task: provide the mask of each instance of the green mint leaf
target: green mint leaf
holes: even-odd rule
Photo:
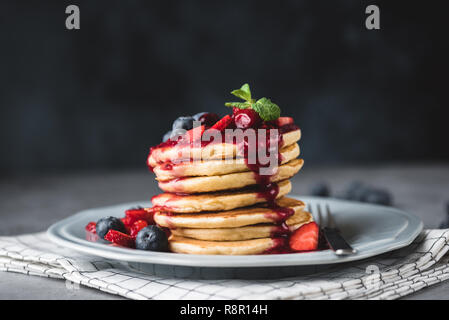
[[[235,96],[240,98],[249,102],[251,102],[251,94],[250,89],[248,84],[247,83],[243,85],[242,86],[240,89],[233,90],[231,93],[232,94]]]
[[[249,85],[246,82],[240,89],[234,90],[230,93],[246,101],[244,102],[229,102],[225,103],[225,106],[230,107],[235,107],[241,109],[246,109],[251,108],[257,112],[263,121],[271,121],[275,120],[280,117],[280,110],[279,106],[274,103],[269,99],[264,97],[256,101],[251,97],[251,93]]]
[[[229,102],[225,103],[225,106],[230,107],[235,107],[241,109],[247,109],[251,107],[251,104],[247,102]]]
[[[259,115],[264,121],[271,121],[275,120],[280,117],[280,110],[279,106],[274,103],[269,99],[267,98],[261,98],[254,103],[252,107]]]

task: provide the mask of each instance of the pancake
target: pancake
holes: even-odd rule
[[[280,219],[280,215],[275,210],[268,208],[266,204],[262,204],[255,206],[236,209],[228,211],[211,212],[191,214],[177,214],[161,211],[154,213],[154,221],[161,226],[173,229],[184,228],[192,229],[193,228],[204,229],[233,228],[264,223],[277,223]],[[275,202],[281,207],[285,207],[293,209],[295,213],[286,220],[287,225],[292,225],[304,222],[310,219],[310,214],[304,210],[305,205],[302,201],[286,197],[282,197]]]
[[[151,167],[155,167],[160,164],[167,162],[175,162],[195,160],[219,160],[236,158],[238,155],[238,148],[236,144],[224,143],[212,143],[202,147],[199,142],[199,146],[197,146],[188,144],[184,146],[176,145],[156,148],[151,150],[150,154],[147,160],[148,165]],[[289,146],[300,140],[301,134],[300,129],[287,132],[282,135],[283,142],[281,147]]]
[[[304,222],[288,226],[288,230],[279,225],[269,224],[263,224],[248,226],[233,228],[203,229],[197,229],[181,228],[171,229],[171,233],[176,236],[209,241],[237,241],[280,236],[284,235],[287,231],[293,232],[303,225],[312,221],[314,221],[310,215],[310,218]]]
[[[239,158],[231,161],[225,160],[194,161],[184,162],[180,162],[179,164],[169,163],[156,166],[153,170],[156,175],[158,181],[166,181],[180,177],[193,176],[210,176],[223,175],[232,173],[249,171],[249,170],[244,158]],[[286,163],[298,157],[300,153],[300,149],[297,143],[296,143],[283,147],[280,151],[281,154],[282,164]]]
[[[167,207],[169,211],[179,213],[190,213],[208,211],[225,211],[237,208],[244,207],[266,202],[266,199],[259,195],[261,194],[254,189],[247,190],[241,190],[229,192],[217,192],[200,194],[186,195],[182,195],[170,193],[165,193],[157,195],[152,198],[152,202],[154,206]],[[289,180],[285,180],[277,183],[279,190],[277,194],[276,199],[288,194],[291,190],[291,183]]]
[[[218,191],[243,188],[248,186],[255,185],[258,183],[256,175],[250,171],[235,173],[225,175],[201,177],[179,178],[168,181],[159,181],[159,187],[166,192],[189,193],[197,193]],[[295,175],[302,168],[304,161],[301,159],[295,159],[274,169],[278,172],[268,178],[270,182],[276,182],[288,179]]]
[[[171,251],[176,253],[197,254],[222,255],[243,255],[262,254],[276,247],[285,240],[278,238],[265,238],[248,240],[234,241],[207,241],[181,237],[172,235],[169,239],[169,247]]]

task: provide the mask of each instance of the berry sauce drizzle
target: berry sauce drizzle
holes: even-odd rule
[[[283,144],[283,134],[299,129],[296,125],[292,124],[285,125],[281,127],[277,127],[270,124],[262,124],[260,129],[267,129],[267,133],[265,139],[259,139],[259,135],[256,135],[256,144],[250,144],[245,140],[237,145],[239,154],[243,156],[245,163],[249,170],[253,172],[256,182],[258,191],[256,196],[264,199],[268,207],[272,212],[266,215],[276,224],[271,235],[274,243],[273,247],[263,253],[268,254],[291,253],[288,243],[288,239],[292,232],[286,223],[287,219],[292,216],[295,212],[292,208],[279,206],[276,201],[279,191],[279,187],[277,183],[271,181],[273,176],[277,173],[277,169],[282,162],[282,157],[280,150]],[[260,147],[267,151],[272,149],[273,144],[275,144],[277,167],[268,174],[261,174],[262,169],[267,169],[271,162],[261,163],[258,157],[250,157],[255,159],[255,163],[249,161],[250,155],[257,155]],[[162,148],[168,148],[176,146],[181,147],[189,146],[191,144],[168,140],[150,149],[149,158],[154,150]],[[159,163],[163,170],[172,170],[176,164],[171,162]],[[269,129],[278,129],[278,133],[274,139],[270,139]],[[201,148],[206,146],[211,142],[207,141],[201,141]],[[223,135],[223,143],[225,141],[226,135]],[[272,155],[266,154],[267,158]],[[171,196],[175,197],[178,195],[174,194]],[[237,142],[233,141],[234,145]],[[166,210],[167,213],[171,211]]]
[[[178,137],[175,141],[170,139],[155,146],[150,148],[150,150],[147,159],[149,159],[154,151],[161,149],[166,149],[176,147],[182,148],[185,147],[189,147],[193,145],[193,141],[187,141],[180,138],[182,137]],[[299,130],[299,127],[293,124],[289,124],[279,127],[269,124],[265,124],[261,126],[261,129],[279,129],[279,139],[280,147],[282,144],[282,134],[284,134],[292,131]],[[170,171],[171,170],[180,163],[182,164],[186,162],[186,159],[178,159],[178,161],[169,161],[159,162],[156,164],[164,170]],[[222,141],[219,141],[212,139],[209,141],[205,141],[201,140],[201,146],[202,148],[212,143],[223,143],[227,141],[227,135],[223,133],[222,137]],[[153,167],[147,162],[150,171],[153,172]],[[229,129],[235,129],[235,127],[230,126]],[[191,158],[190,161],[194,161]]]
[[[283,137],[280,129],[278,134],[275,139],[270,139],[270,135],[266,134],[265,139],[261,140],[258,135],[256,138],[256,143],[250,144],[245,141],[239,146],[239,152],[243,155],[247,167],[253,172],[258,189],[257,197],[265,199],[269,209],[275,213],[274,218],[272,213],[267,214],[270,218],[276,224],[271,235],[275,245],[264,253],[270,254],[277,253],[288,253],[292,252],[289,248],[288,241],[291,231],[286,222],[288,218],[292,216],[295,212],[292,208],[280,206],[276,201],[279,194],[279,187],[277,183],[271,181],[273,176],[277,173],[278,168],[282,162],[282,157],[280,150],[283,144]],[[255,163],[250,163],[249,159],[251,155],[258,155],[259,148],[268,152],[271,150],[276,150],[275,158],[277,163],[275,170],[268,170],[271,162],[261,163],[259,157],[255,157]],[[269,174],[260,174],[263,169]],[[284,132],[294,130],[293,126]],[[276,148],[272,148],[274,143]],[[267,154],[265,156],[271,156]]]

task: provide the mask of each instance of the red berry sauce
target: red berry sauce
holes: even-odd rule
[[[268,207],[273,211],[266,215],[277,225],[272,233],[273,239],[275,246],[265,253],[287,253],[291,252],[288,245],[288,238],[291,232],[286,223],[287,219],[292,216],[295,212],[292,208],[286,207],[282,207],[277,204],[276,199],[279,193],[279,187],[277,183],[271,182],[271,178],[276,174],[277,170],[268,174],[260,174],[263,168],[268,169],[269,163],[264,164],[260,162],[259,157],[256,158],[256,163],[249,163],[249,155],[257,153],[260,147],[264,150],[270,150],[274,143],[277,148],[276,160],[278,167],[282,162],[282,157],[280,150],[283,144],[283,139],[280,129],[278,134],[274,140],[270,138],[268,131],[264,140],[260,140],[258,135],[255,144],[243,143],[240,147],[240,152],[243,153],[247,167],[253,172],[259,190],[257,196],[266,200]],[[278,129],[271,125],[264,124],[260,127],[268,129]],[[283,130],[284,133],[292,130]],[[295,130],[292,126],[289,129]],[[273,216],[272,212],[276,213]]]
[[[239,154],[244,158],[248,169],[253,172],[256,182],[258,191],[257,196],[266,200],[268,207],[273,211],[266,215],[277,225],[273,229],[272,236],[274,243],[274,247],[264,252],[269,254],[282,253],[291,253],[292,251],[289,247],[288,240],[291,233],[290,228],[286,225],[286,220],[296,212],[288,207],[281,207],[276,202],[276,198],[279,193],[279,187],[277,183],[271,182],[271,178],[276,174],[277,170],[268,174],[260,174],[262,168],[268,168],[269,162],[265,164],[259,161],[259,157],[255,157],[256,163],[250,163],[249,159],[250,155],[254,155],[258,153],[259,147],[269,151],[272,146],[277,146],[276,162],[278,167],[282,162],[282,157],[280,150],[283,144],[283,134],[300,129],[292,123],[278,127],[274,122],[263,122],[257,114],[251,110],[246,109],[242,110],[234,110],[233,118],[235,123],[230,127],[236,127],[245,130],[250,128],[255,129],[267,129],[265,140],[256,135],[256,144],[250,144],[246,139],[237,145]],[[188,146],[188,144],[182,143],[179,139],[175,141],[169,140],[158,145],[150,149],[149,157],[154,150],[162,148],[181,147]],[[177,164],[171,161],[159,164],[163,170],[172,170]],[[269,129],[278,129],[278,134],[275,139],[271,139]],[[201,147],[205,147],[212,142],[206,141],[201,141]],[[224,133],[221,143],[230,141]],[[172,193],[170,199],[176,198],[183,195]],[[167,215],[170,214],[170,207],[163,208]],[[234,140],[234,144],[238,143]]]

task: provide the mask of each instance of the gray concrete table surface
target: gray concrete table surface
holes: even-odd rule
[[[42,174],[0,178],[0,235],[4,236],[43,231],[50,225],[83,209],[105,206],[126,202],[148,200],[159,191],[153,175],[144,168],[140,170]],[[388,189],[394,195],[394,206],[415,214],[423,219],[426,228],[437,228],[446,215],[445,206],[449,198],[449,164],[407,165],[354,166],[336,167],[310,167],[306,165],[299,174],[293,178],[293,194],[307,195],[312,185],[321,181],[328,183],[334,195],[343,191],[345,187],[355,180],[361,181],[374,186]],[[120,297],[83,287],[78,288],[68,285],[62,281],[11,273],[0,272],[0,299],[122,299]],[[403,299],[449,299],[449,280],[406,297]]]

